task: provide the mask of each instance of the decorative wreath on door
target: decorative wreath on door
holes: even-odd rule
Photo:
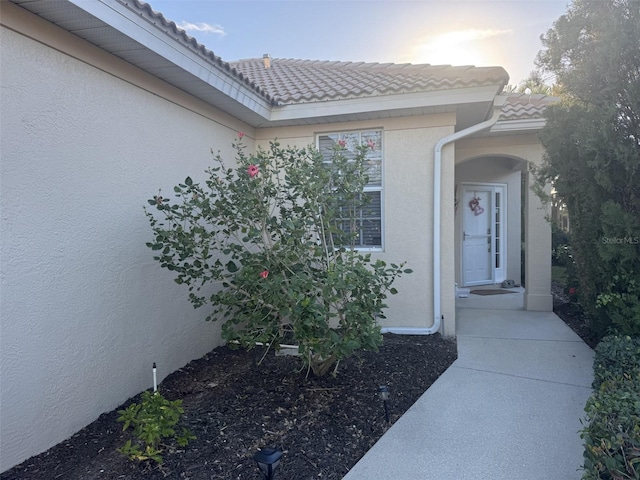
[[[475,216],[478,216],[484,213],[484,208],[480,206],[480,198],[478,197],[473,197],[469,202],[469,206],[470,210],[474,213]]]

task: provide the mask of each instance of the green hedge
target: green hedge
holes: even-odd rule
[[[640,337],[620,336],[607,336],[601,341],[596,350],[594,360],[594,379],[593,386],[594,390],[598,390],[603,382],[613,377],[623,375],[631,370],[635,368],[640,368]]]
[[[615,480],[640,479],[640,337],[610,336],[602,340],[596,350],[594,361],[594,392],[587,402],[585,409],[587,423],[581,434],[585,447],[583,480]]]

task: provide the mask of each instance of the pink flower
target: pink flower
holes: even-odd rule
[[[338,140],[338,142],[337,142],[340,147],[345,147],[346,145],[346,141],[344,140]]]
[[[238,134],[237,134],[239,139],[242,139],[245,135],[245,133],[243,132],[238,132]]]
[[[368,147],[372,150],[375,149],[376,143],[371,139],[367,140],[367,142]]]
[[[259,172],[259,170],[257,166],[252,164],[248,167],[247,172],[251,178],[255,177]]]
[[[268,277],[269,273],[269,271],[267,270],[263,270],[259,275],[262,279],[266,279]]]
[[[573,287],[571,288],[570,288],[568,293],[571,295],[573,295],[577,293],[577,289]]]

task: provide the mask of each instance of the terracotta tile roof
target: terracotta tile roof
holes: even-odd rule
[[[420,92],[507,83],[508,75],[502,67],[444,66],[404,64],[301,60],[291,59],[271,59],[271,68],[265,68],[262,58],[242,60],[230,63],[233,69],[253,83],[260,86],[280,105],[292,104],[359,97],[367,97],[397,93]]]
[[[520,120],[541,118],[546,108],[549,104],[557,102],[559,98],[540,94],[510,93],[501,109],[501,115],[498,121]]]

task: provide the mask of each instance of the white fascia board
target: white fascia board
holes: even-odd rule
[[[510,120],[503,121],[499,121],[490,129],[489,134],[522,133],[528,133],[540,130],[545,126],[546,122],[544,118],[536,118],[532,119]]]
[[[487,86],[462,88],[446,90],[439,90],[427,92],[395,93],[371,97],[321,101],[273,107],[269,120],[274,122],[309,118],[318,118],[330,116],[355,114],[359,113],[444,106],[483,102],[488,102],[492,104],[500,85],[489,85]]]
[[[195,52],[147,21],[142,21],[139,15],[116,0],[67,0],[73,4],[126,35],[132,39],[218,90],[248,108],[265,118],[269,117],[271,106],[268,101],[237,79],[208,62]]]

